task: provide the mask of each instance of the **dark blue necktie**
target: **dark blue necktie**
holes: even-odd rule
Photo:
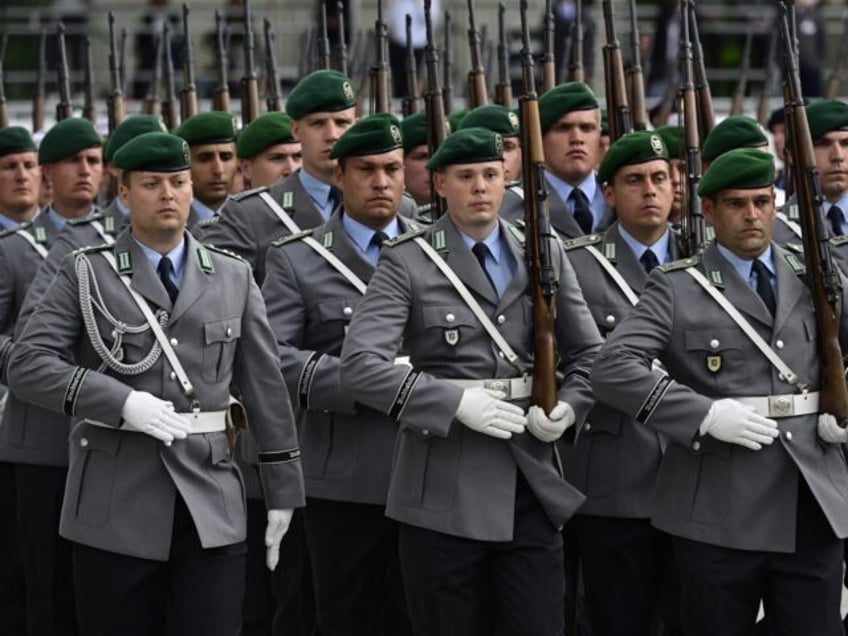
[[[828,210],[827,217],[830,222],[832,232],[834,236],[842,236],[844,233],[842,229],[843,217],[842,211],[838,206],[834,205]]]
[[[776,308],[776,298],[770,280],[770,273],[764,264],[758,259],[753,261],[752,266],[752,270],[756,275],[756,291],[774,317]]]
[[[490,253],[490,251],[486,244],[482,242],[476,242],[472,248],[472,250],[488,280],[497,295],[499,295],[495,284],[485,264],[485,259]]]
[[[167,256],[163,256],[160,260],[157,269],[161,281],[167,292],[172,304],[175,304],[179,291],[177,287],[173,282],[172,277],[174,270],[172,262]]]
[[[652,249],[647,249],[642,255],[639,260],[648,275],[659,264],[658,260],[655,254]]]
[[[587,197],[580,188],[573,188],[568,198],[573,202],[573,215],[584,234],[591,234],[593,227],[593,217]]]

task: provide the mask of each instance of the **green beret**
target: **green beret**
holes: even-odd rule
[[[30,134],[25,128],[17,126],[11,126],[0,129],[0,156],[4,156],[12,154],[35,151],[36,149],[34,142]]]
[[[609,125],[609,115],[607,115],[607,109],[602,107],[601,112],[601,137],[605,137],[609,136],[610,132]]]
[[[236,124],[233,115],[228,112],[218,111],[209,111],[196,114],[186,120],[175,130],[174,134],[182,138],[191,146],[197,145],[234,142],[236,138]]]
[[[679,158],[683,151],[683,131],[681,127],[673,125],[663,125],[653,131],[660,136],[664,143],[668,152],[670,158]]]
[[[90,121],[83,118],[67,118],[55,124],[44,136],[39,146],[38,157],[39,163],[44,164],[54,163],[78,153],[83,150],[102,146],[102,140]]]
[[[117,168],[126,171],[172,172],[188,170],[190,166],[190,153],[188,143],[182,138],[176,135],[160,131],[144,133],[127,142],[114,154],[113,163]]]
[[[839,100],[833,99],[831,100],[823,100],[812,103],[806,109],[806,113],[812,140],[814,141],[831,131],[848,129],[848,104]]]
[[[770,154],[751,148],[737,148],[720,155],[710,165],[700,182],[698,189],[698,196],[712,198],[715,194],[724,189],[760,188],[773,185],[775,175],[774,157]]]
[[[452,112],[447,117],[448,128],[447,132],[450,134],[458,130],[462,122],[469,112],[467,109],[461,109]]]
[[[104,153],[103,158],[105,162],[111,162],[114,155],[123,145],[135,137],[146,132],[161,131],[165,131],[166,129],[161,117],[156,115],[141,114],[131,116],[124,119],[117,127],[104,145]]]
[[[446,138],[429,160],[427,166],[431,171],[440,169],[450,165],[478,163],[501,160],[503,156],[503,140],[500,134],[484,128],[477,127],[459,130]]]
[[[561,116],[574,111],[599,109],[599,103],[589,86],[582,82],[573,81],[556,86],[542,95],[539,100],[540,123],[543,135]]]
[[[421,145],[427,144],[427,136],[428,124],[425,111],[421,111],[404,118],[401,124],[404,151],[409,152],[414,148]]]
[[[767,146],[768,140],[762,128],[757,121],[750,117],[741,115],[727,117],[715,126],[707,136],[703,143],[701,155],[705,161],[711,161],[727,151],[737,148],[751,148]]]
[[[345,131],[334,145],[330,155],[331,159],[335,159],[355,156],[374,155],[386,153],[403,147],[403,141],[400,123],[394,116],[387,113],[377,113],[364,118],[359,121]]]
[[[663,160],[668,161],[669,157],[665,144],[660,136],[655,131],[637,131],[623,136],[614,142],[610,147],[600,165],[598,172],[598,179],[602,184],[611,181],[617,171],[624,166],[644,163],[655,160]]]
[[[241,159],[252,159],[273,145],[298,142],[291,133],[291,119],[285,112],[269,112],[256,118],[246,127],[240,131],[236,142],[237,156]]]
[[[316,112],[336,112],[353,107],[356,102],[356,95],[351,80],[345,75],[335,70],[319,70],[311,73],[299,81],[288,96],[285,107],[286,111],[293,120],[297,120],[309,114]]]
[[[459,130],[472,127],[479,127],[486,128],[498,133],[503,137],[514,137],[519,135],[519,120],[517,115],[513,112],[502,106],[495,104],[489,104],[480,106],[472,110],[463,118],[458,127]]]

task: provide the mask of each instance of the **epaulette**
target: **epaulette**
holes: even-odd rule
[[[787,264],[796,275],[801,275],[806,274],[806,266],[796,253],[790,252],[785,252],[784,257]]]
[[[194,227],[201,228],[206,228],[211,226],[215,224],[219,221],[220,217],[218,214],[214,214],[214,215],[208,218],[202,220],[196,223]]]
[[[95,253],[104,251],[108,251],[114,249],[115,244],[101,244],[99,245],[82,247],[75,250],[71,253],[75,256],[81,254]]]
[[[299,232],[292,234],[283,236],[277,239],[270,244],[274,247],[279,247],[288,243],[299,241],[311,235],[313,230],[303,230]]]
[[[658,266],[659,270],[665,273],[673,271],[686,269],[697,265],[700,261],[700,256],[694,256],[678,260]]]
[[[91,222],[96,220],[100,220],[104,218],[105,214],[100,211],[83,217],[69,219],[65,222],[74,226],[79,225],[83,225]]]
[[[802,243],[790,242],[783,245],[784,250],[790,251],[796,254],[800,255],[804,255],[804,249]],[[846,237],[846,241],[842,241],[844,242],[848,241]],[[839,243],[834,244],[838,245]],[[833,239],[830,240],[833,241]]]
[[[518,227],[512,223],[506,222],[506,228],[521,246],[524,246],[526,242],[526,237],[523,231]]]
[[[843,235],[839,236],[836,236],[829,239],[830,244],[836,247],[840,246],[848,242],[848,235]]]
[[[565,240],[563,242],[563,246],[566,251],[570,251],[576,249],[599,243],[603,240],[603,234],[590,234],[587,235]]]
[[[384,241],[383,246],[386,247],[393,247],[422,235],[427,231],[423,227],[415,230],[411,230],[394,238]]]
[[[255,188],[244,191],[231,196],[232,199],[239,201],[250,196],[260,193],[269,189],[268,186],[262,186]]]
[[[520,180],[513,180],[505,183],[505,188],[512,188],[516,186],[522,187],[524,183]]]
[[[242,257],[233,251],[222,248],[217,247],[213,245],[207,244],[203,244],[203,247],[210,251],[244,262],[246,262]]]

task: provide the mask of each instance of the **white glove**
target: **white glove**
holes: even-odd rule
[[[528,420],[520,407],[504,401],[505,393],[482,388],[465,389],[455,416],[462,424],[475,431],[501,439],[510,439],[513,433],[523,433]]]
[[[127,398],[122,408],[121,415],[125,422],[124,428],[145,433],[164,442],[166,446],[170,446],[174,439],[185,439],[191,430],[191,424],[187,419],[174,411],[173,404],[144,391],[132,391]]]
[[[543,442],[552,442],[560,438],[575,422],[576,417],[571,405],[563,401],[559,401],[547,416],[541,407],[531,406],[527,414],[527,428],[532,435]]]
[[[826,413],[821,413],[818,417],[818,436],[825,442],[833,444],[844,444],[848,443],[848,429],[839,426],[836,419],[833,415]]]
[[[266,564],[269,570],[273,571],[276,567],[278,563],[281,542],[289,527],[293,513],[293,509],[272,509],[267,511],[267,523],[265,535],[266,555]]]
[[[776,421],[763,416],[756,413],[753,406],[743,404],[733,399],[721,399],[714,402],[701,424],[699,429],[702,436],[708,434],[721,441],[737,444],[753,450],[760,450],[763,445],[770,445],[779,434]]]

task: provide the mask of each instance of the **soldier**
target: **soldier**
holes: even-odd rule
[[[519,233],[498,218],[504,186],[501,136],[481,128],[469,128],[450,135],[429,161],[438,193],[446,198],[448,213],[426,231],[410,232],[389,243],[350,326],[341,355],[341,385],[361,403],[386,414],[399,425],[386,513],[400,523],[399,555],[414,634],[551,634],[563,632],[563,575],[560,527],[584,498],[562,478],[555,440],[572,427],[579,428],[593,402],[585,374],[601,341],[559,242],[550,241],[559,286],[556,297],[559,368],[563,375],[556,405],[548,415],[536,406],[525,415],[532,383],[522,373],[533,363],[531,313],[526,265]],[[394,364],[401,338],[409,349],[411,367]]]
[[[13,126],[0,130],[0,231],[14,229],[32,219],[38,211],[39,184],[41,179],[41,173],[38,163],[36,151],[31,137],[26,129]]]
[[[672,592],[676,590],[670,536],[650,526],[654,484],[662,455],[663,442],[656,431],[637,425],[612,402],[598,403],[588,416],[583,432],[573,446],[560,444],[567,479],[588,496],[575,519],[579,553],[593,634],[649,634],[656,611],[661,610],[667,634],[679,632],[679,603]],[[598,329],[605,334],[611,332],[633,309],[653,267],[677,259],[681,255],[667,220],[674,198],[667,150],[658,132],[641,131],[626,135],[612,144],[597,173],[607,202],[616,212],[617,219],[603,235],[595,234],[565,241],[565,248]]]
[[[673,535],[674,554],[681,574],[683,624],[687,635],[752,633],[761,599],[774,634],[841,634],[842,537],[848,536],[848,473],[838,434],[834,418],[818,412],[819,363],[814,308],[801,261],[770,241],[774,213],[774,158],[755,149],[734,149],[716,158],[698,186],[705,215],[715,226],[716,239],[702,255],[656,268],[637,306],[609,337],[592,371],[592,384],[600,400],[613,403],[641,426],[648,425],[669,437],[655,491],[653,525]],[[659,359],[668,373],[652,368],[652,360]],[[843,347],[848,331],[842,328]]]
[[[431,176],[427,166],[430,156],[427,138],[427,118],[426,113],[420,112],[404,118],[401,123],[403,139],[404,160],[404,179],[406,192],[410,195],[416,204],[421,207],[431,204]]]
[[[194,196],[191,206],[191,214],[187,224],[189,228],[215,217],[229,198],[238,165],[235,146],[236,132],[235,120],[230,113],[218,111],[210,111],[197,114],[185,120],[174,133],[182,138],[188,143],[191,150],[191,174]]]
[[[654,129],[665,145],[669,155],[669,171],[673,195],[673,200],[668,222],[679,228],[682,222],[683,210],[683,177],[685,170],[685,164],[683,160],[683,132],[680,126],[667,125]]]
[[[522,162],[519,122],[517,114],[497,104],[487,104],[471,110],[463,119],[459,126],[459,130],[471,127],[483,127],[500,134],[504,142],[504,174],[507,186],[519,183],[521,178]]]
[[[762,128],[757,121],[750,117],[742,115],[736,115],[725,118],[714,127],[703,141],[701,150],[704,172],[708,169],[710,163],[723,153],[736,148],[756,148],[768,153],[768,140]]]
[[[301,144],[293,136],[291,130],[291,118],[283,112],[269,112],[258,117],[240,132],[236,144],[236,149],[247,188],[269,187],[287,178],[301,166],[302,161]]]
[[[343,204],[323,226],[279,240],[269,249],[263,291],[271,325],[280,346],[283,371],[292,395],[298,395],[307,501],[305,524],[315,590],[319,634],[400,635],[410,630],[403,612],[402,591],[397,563],[397,524],[384,516],[396,427],[384,414],[357,404],[354,396],[339,385],[339,357],[348,325],[376,265],[382,243],[410,230],[409,222],[396,216],[403,196],[403,150],[400,124],[392,115],[378,114],[363,118],[342,135],[330,155],[338,161],[334,175],[344,194]],[[345,528],[346,541],[338,542],[338,528]]]
[[[241,477],[230,455],[227,432],[231,386],[238,385],[256,438],[268,511],[268,567],[275,568],[278,548],[294,507],[303,504],[303,486],[293,420],[264,306],[248,266],[232,255],[203,247],[184,229],[192,197],[187,143],[172,134],[157,131],[138,136],[114,155],[115,165],[124,171],[119,194],[131,211],[131,226],[111,245],[82,249],[66,260],[14,347],[9,362],[9,386],[23,399],[64,412],[75,420],[70,439],[70,464],[60,532],[73,543],[75,590],[82,634],[170,633],[240,634],[244,571],[245,516]]]

